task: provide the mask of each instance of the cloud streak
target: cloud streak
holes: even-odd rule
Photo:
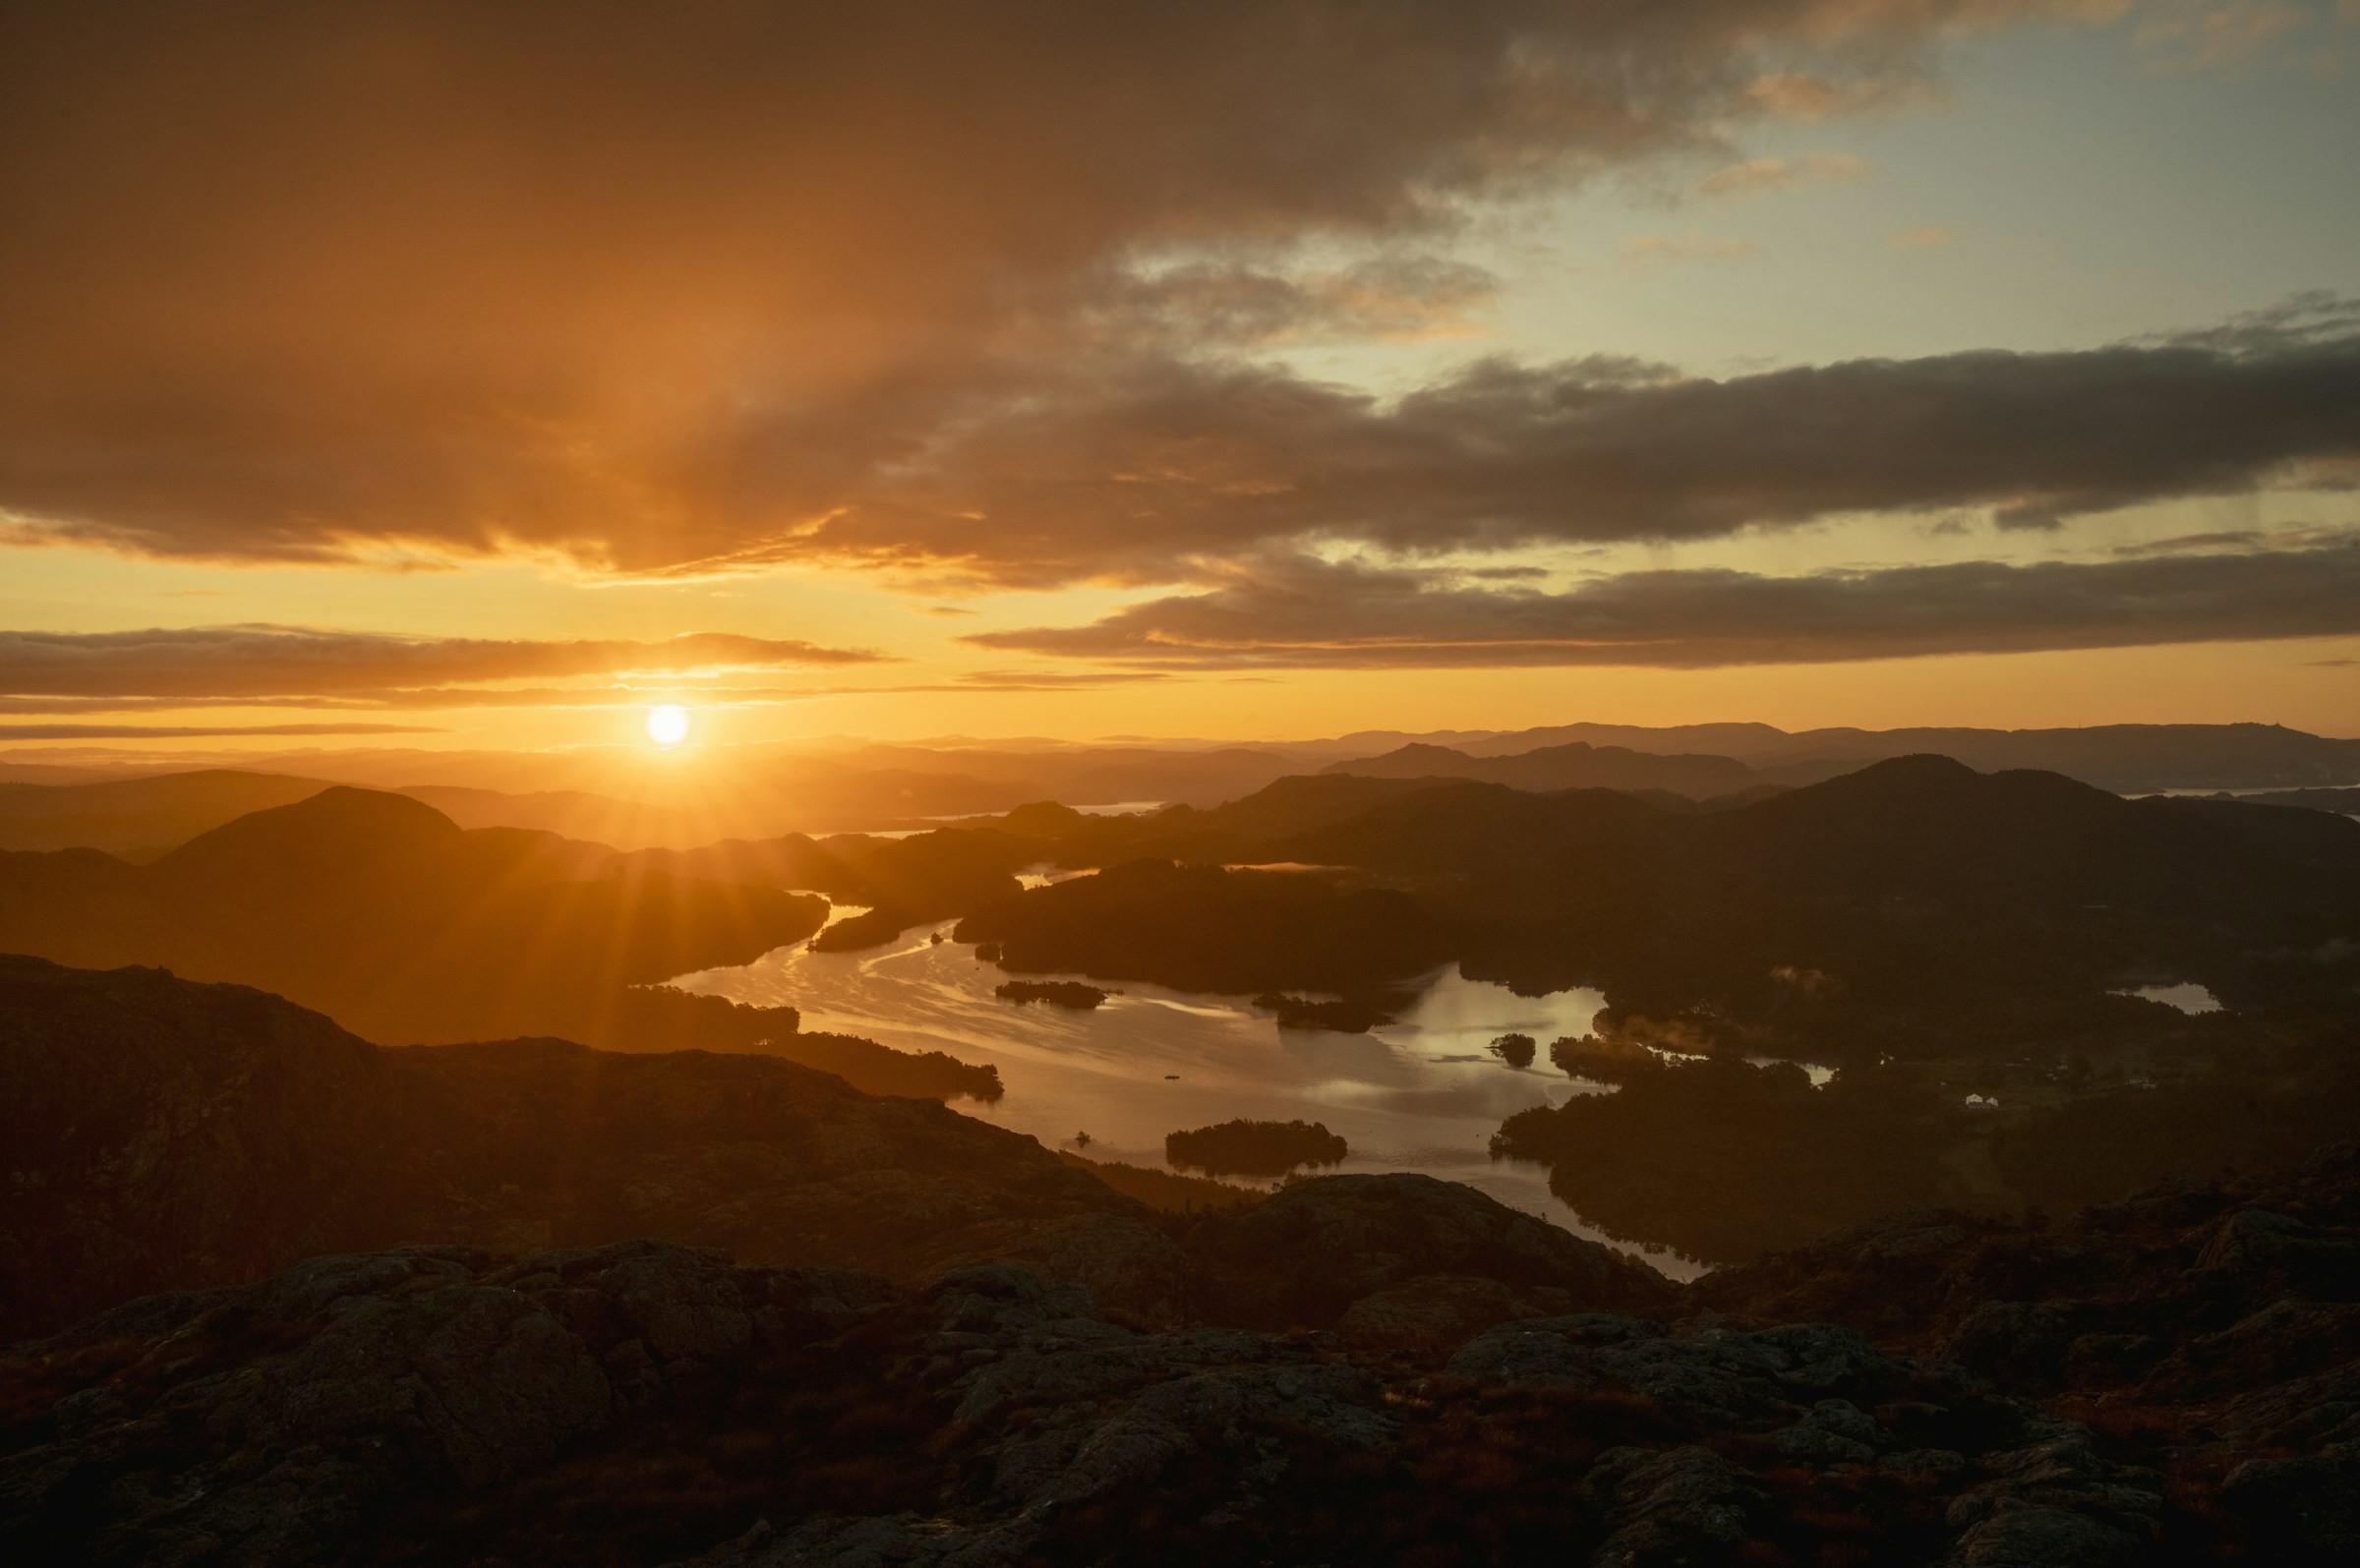
[[[1856,155],[1830,151],[1816,151],[1794,158],[1762,157],[1724,167],[1698,181],[1695,194],[1705,197],[1744,197],[1777,190],[1794,189],[1858,180],[1870,174],[1870,164]]]
[[[1988,561],[1776,577],[1726,570],[1670,570],[1622,574],[1560,593],[1478,587],[1455,575],[1295,560],[1268,563],[1211,592],[1148,601],[1084,626],[978,633],[964,640],[993,650],[1166,669],[1581,666],[1691,668],[2315,637],[2360,633],[2360,538],[2308,549],[2019,565]]]
[[[308,736],[446,733],[437,726],[359,723],[329,723],[258,726],[170,726],[50,724],[42,725],[0,725],[0,745],[13,741],[86,739],[170,739],[204,737],[266,736]]]
[[[620,679],[885,662],[878,654],[721,633],[699,633],[658,642],[501,640],[410,637],[261,624],[96,633],[0,631],[0,699],[12,703],[154,704],[290,701],[419,707],[507,705],[584,700],[582,692],[500,690],[490,683],[533,679]]]

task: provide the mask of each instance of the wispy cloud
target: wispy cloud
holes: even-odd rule
[[[1070,672],[1028,670],[984,670],[966,672],[958,678],[967,686],[1004,691],[1044,691],[1088,688],[1167,680],[1172,678],[1167,672],[1134,669],[1107,669],[1084,672]]]
[[[1937,224],[1923,224],[1904,228],[1889,235],[1886,242],[1889,248],[1907,251],[1927,250],[1948,247],[1958,239],[1958,231],[1949,225]]]
[[[1625,267],[1644,268],[1691,263],[1728,263],[1749,260],[1762,254],[1762,247],[1756,242],[1690,233],[1675,235],[1644,233],[1625,237],[1621,247],[1621,258]]]
[[[150,739],[254,736],[311,736],[447,733],[437,726],[380,724],[345,724],[339,723],[252,726],[168,726],[50,724],[30,725],[0,725],[0,744],[16,741],[85,739]]]
[[[1695,187],[1695,194],[1704,197],[1743,197],[1767,192],[1850,182],[1867,177],[1872,167],[1858,156],[1835,151],[1814,151],[1795,158],[1761,157],[1728,166],[1704,177]]]

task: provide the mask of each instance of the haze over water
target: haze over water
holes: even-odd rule
[[[782,947],[750,964],[681,976],[674,985],[753,1005],[796,1007],[805,1030],[857,1034],[906,1051],[940,1050],[966,1062],[996,1064],[1008,1092],[997,1104],[956,1101],[959,1111],[1067,1148],[1087,1131],[1089,1157],[1163,1169],[1164,1134],[1238,1118],[1321,1121],[1351,1145],[1342,1172],[1422,1172],[1474,1187],[1503,1202],[1615,1246],[1549,1191],[1545,1169],[1489,1157],[1488,1140],[1505,1116],[1595,1089],[1553,1071],[1544,1056],[1529,1070],[1512,1069],[1486,1049],[1502,1033],[1522,1032],[1540,1042],[1586,1032],[1605,998],[1581,987],[1533,998],[1438,970],[1397,1022],[1362,1035],[1281,1029],[1244,998],[1183,992],[1128,981],[1095,1012],[1011,1004],[992,995],[1004,972],[975,958],[973,945],[929,942],[923,929],[876,951],[836,955]],[[1668,1251],[1643,1253],[1656,1267],[1688,1278],[1699,1268]]]

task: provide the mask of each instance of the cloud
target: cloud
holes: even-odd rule
[[[575,678],[616,680],[818,665],[839,666],[881,662],[882,655],[722,633],[699,633],[658,642],[581,641],[564,642],[411,637],[259,624],[101,633],[0,631],[0,695],[25,712],[25,703],[213,705],[267,701],[427,707],[581,701],[585,692],[501,690],[486,683]]]
[[[869,563],[924,563],[938,518],[920,511],[898,538],[899,475],[934,475],[938,453],[1094,385],[1119,389],[1257,344],[1464,331],[1490,285],[1446,254],[1470,215],[1664,152],[1692,156],[1780,106],[1779,73],[1818,85],[1831,112],[1921,91],[1945,35],[2089,11],[2079,0],[1328,0],[1111,7],[1090,0],[1008,7],[922,0],[841,7],[762,0],[680,7],[540,0],[360,7],[259,0],[204,8],[129,1],[11,9],[1,55],[0,512],[14,539],[206,560],[434,564],[493,553],[634,576],[835,557],[848,517]],[[1043,474],[1078,493],[1129,482],[1127,471]]]
[[[2197,71],[2230,69],[2277,52],[2279,42],[2316,20],[2307,8],[2280,0],[2163,0],[2148,7],[2133,33],[2134,46],[2152,62],[2168,68]]]
[[[2141,341],[2161,346],[2196,348],[2244,357],[2284,354],[2307,349],[2332,349],[2360,338],[2360,298],[2345,297],[2324,289],[2299,292],[2262,309],[2240,313],[2215,326],[2154,335]]]
[[[2349,488],[2360,476],[2360,335],[2255,345],[2160,343],[2036,354],[1994,351],[1784,369],[1715,381],[1621,358],[1533,367],[1490,360],[1392,403],[1264,368],[1157,361],[1042,384],[1022,406],[978,409],[950,436],[779,553],[964,571],[978,580],[1042,586],[1090,576],[1146,583],[1215,579],[1227,560],[1286,543],[1346,540],[1416,553],[1554,543],[1699,539],[1857,512],[1984,510],[2006,527],[2047,527],[2068,516],[2170,497],[2239,494],[2281,483]]]
[[[1174,677],[1163,671],[1109,669],[1082,673],[1030,670],[984,670],[968,672],[959,677],[963,685],[1001,691],[1050,691],[1092,688],[1109,685],[1163,681]]]
[[[1628,572],[1559,593],[1475,587],[1455,575],[1290,559],[1266,563],[1208,593],[1150,600],[1084,626],[978,633],[964,640],[986,648],[1163,668],[1606,666],[1685,668],[2313,637],[2360,633],[2360,539],[2308,550],[2021,565],[1986,561],[1775,577],[1723,569]]]
[[[1639,234],[1626,237],[1620,250],[1624,266],[1643,267],[1699,262],[1730,262],[1747,260],[1761,254],[1762,247],[1754,241],[1725,239],[1695,234],[1671,235]]]
[[[1138,279],[1111,297],[1105,308],[1107,333],[1144,341],[1158,330],[1167,342],[1273,345],[1351,340],[1403,341],[1466,335],[1478,329],[1473,319],[1495,301],[1499,279],[1481,267],[1429,255],[1375,258],[1339,269],[1292,275],[1234,264],[1194,263],[1172,267]]]
[[[2266,537],[2259,528],[2200,533],[2133,543],[2116,547],[2110,552],[2113,555],[2126,558],[2220,552],[2249,552],[2263,546]]]
[[[1867,176],[1872,168],[1865,160],[1851,154],[1829,151],[1814,151],[1796,158],[1760,157],[1725,167],[1701,179],[1694,190],[1701,197],[1742,197],[1776,190],[1800,188],[1858,180]]]
[[[97,739],[145,739],[247,736],[300,736],[446,733],[437,726],[380,724],[302,724],[217,726],[48,724],[44,725],[0,725],[0,744],[30,740]]]
[[[1889,235],[1886,242],[1887,247],[1898,250],[1925,250],[1945,247],[1953,243],[1958,237],[1957,229],[1941,224],[1922,224],[1904,228]]]

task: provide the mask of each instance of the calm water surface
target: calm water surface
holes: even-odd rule
[[[750,1004],[796,1006],[807,1029],[861,1035],[906,1050],[940,1050],[966,1062],[996,1064],[1008,1092],[995,1106],[956,1101],[960,1111],[1066,1148],[1086,1130],[1090,1156],[1162,1169],[1165,1133],[1240,1118],[1321,1121],[1350,1143],[1346,1172],[1415,1171],[1465,1183],[1511,1206],[1605,1241],[1549,1191],[1544,1169],[1490,1159],[1487,1141],[1506,1115],[1593,1090],[1547,1066],[1548,1041],[1587,1030],[1604,998],[1581,988],[1531,1000],[1446,969],[1428,978],[1417,1003],[1398,1022],[1364,1035],[1281,1030],[1243,998],[1187,993],[1132,982],[1092,1013],[1001,1002],[990,993],[1007,976],[964,944],[930,945],[922,929],[889,946],[854,954],[814,954],[784,947],[749,964],[683,975],[675,985]],[[1543,1051],[1532,1070],[1511,1069],[1485,1050],[1492,1038],[1509,1031],[1531,1034]],[[1699,1267],[1666,1251],[1641,1253],[1669,1275],[1691,1278]]]

